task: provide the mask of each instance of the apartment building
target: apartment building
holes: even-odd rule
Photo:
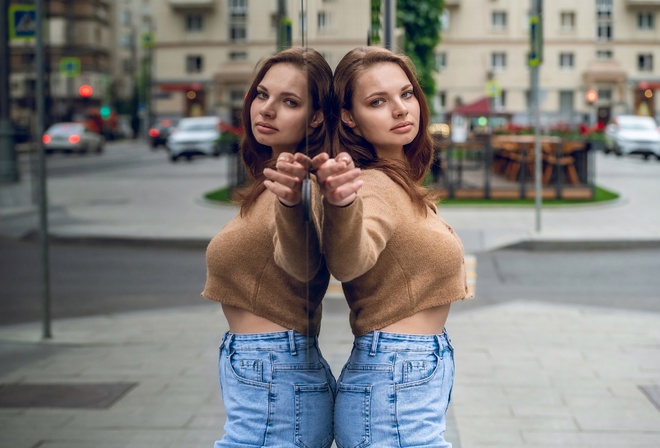
[[[548,124],[605,121],[613,114],[626,113],[647,114],[660,118],[660,0],[553,0],[543,2],[543,28],[544,38],[543,59],[540,71],[540,104],[542,121]],[[445,0],[446,9],[442,25],[442,40],[435,52],[439,70],[437,77],[438,93],[434,101],[440,119],[460,103],[467,104],[491,94],[494,107],[512,113],[515,121],[522,124],[530,122],[530,73],[527,60],[530,47],[529,27],[532,0]],[[584,96],[588,90],[595,90],[599,97],[593,105],[588,104]]]
[[[152,9],[155,39],[152,67],[153,81],[151,106],[155,116],[182,116],[216,114],[227,120],[235,120],[239,115],[245,93],[250,84],[254,69],[259,60],[275,52],[278,26],[278,7],[282,6],[278,0],[164,0],[152,3]],[[302,45],[302,32],[307,36],[305,44],[321,52],[333,68],[347,51],[359,45],[365,45],[370,24],[370,0],[285,0],[283,5],[291,22],[292,45]],[[308,10],[301,12],[301,2]]]
[[[47,33],[45,41],[46,58],[45,69],[47,81],[46,98],[47,121],[51,122],[69,119],[90,105],[99,105],[110,98],[112,81],[111,73],[113,60],[113,27],[112,2],[108,0],[52,0],[44,2],[47,24]],[[34,39],[13,39],[10,35],[10,89],[12,118],[15,122],[29,126],[33,125],[36,87],[35,47]],[[83,98],[77,93],[81,85],[88,85],[92,87],[91,97]],[[25,7],[25,2],[11,2],[12,6]]]

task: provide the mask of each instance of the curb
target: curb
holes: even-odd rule
[[[532,240],[522,241],[498,248],[502,250],[548,251],[579,251],[618,250],[641,249],[656,249],[660,248],[660,239],[654,239],[644,240],[639,240],[548,240]]]

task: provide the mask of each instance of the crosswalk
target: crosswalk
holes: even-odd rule
[[[464,258],[465,262],[467,283],[469,293],[473,298],[476,293],[477,269],[477,259],[475,255],[470,254],[466,254]],[[329,286],[325,298],[328,299],[337,299],[344,300],[344,296],[342,291],[341,284],[338,280],[333,277],[331,277]]]

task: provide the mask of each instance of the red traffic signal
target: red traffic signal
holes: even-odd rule
[[[591,89],[586,92],[585,97],[587,102],[592,103],[596,102],[598,99],[598,92],[595,90]]]
[[[93,92],[92,86],[86,84],[84,85],[83,85],[79,88],[79,92],[80,96],[84,98],[90,98]]]

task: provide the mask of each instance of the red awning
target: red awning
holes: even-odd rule
[[[637,85],[637,87],[641,90],[645,90],[649,89],[654,90],[660,90],[660,82],[656,82],[640,81]]]
[[[197,91],[202,90],[203,86],[199,83],[181,83],[179,84],[169,83],[158,84],[158,88],[162,91]]]
[[[492,113],[492,109],[490,105],[490,97],[482,97],[476,101],[471,103],[461,105],[456,107],[452,112],[452,114],[457,114],[467,116],[474,116],[489,115]]]

